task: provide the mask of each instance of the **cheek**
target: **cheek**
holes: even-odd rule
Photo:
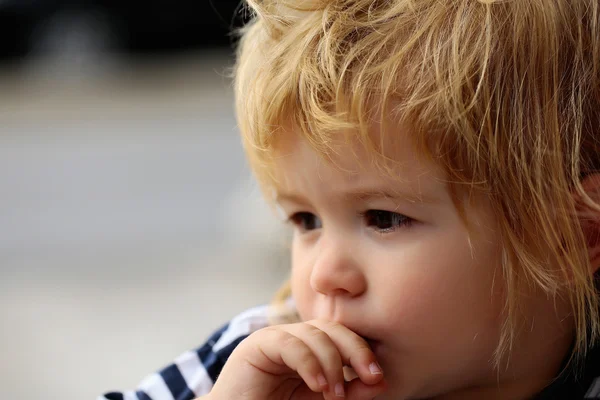
[[[490,331],[496,327],[500,306],[497,297],[492,292],[500,289],[492,286],[498,260],[498,253],[494,246],[482,245],[476,253],[471,250],[467,241],[459,237],[452,238],[446,237],[441,240],[423,241],[401,251],[378,259],[378,264],[382,266],[379,273],[372,276],[372,286],[377,295],[378,309],[389,318],[389,329],[399,328],[410,333],[420,332],[418,337],[434,336],[439,338],[439,331],[456,331],[458,326],[466,334],[474,335],[483,330]],[[502,281],[498,275],[496,282]]]
[[[313,307],[314,296],[310,287],[310,267],[306,252],[302,252],[298,241],[294,239],[292,243],[291,260],[291,287],[292,293],[296,306],[298,312],[302,320],[310,320]]]

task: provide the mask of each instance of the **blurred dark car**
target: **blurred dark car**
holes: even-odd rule
[[[141,2],[121,0],[0,0],[0,58],[18,58],[30,55],[53,53],[117,51],[131,53],[140,53],[186,49],[191,47],[226,46],[231,44],[230,30],[241,23],[240,0],[148,0]]]

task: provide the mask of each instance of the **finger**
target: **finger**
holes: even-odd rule
[[[352,367],[362,382],[371,385],[378,383],[383,379],[383,373],[371,349],[365,340],[357,334],[346,327],[336,322],[318,320],[314,320],[307,323],[313,325],[327,333],[339,351],[342,358],[343,363]]]
[[[303,341],[312,351],[319,361],[328,383],[325,396],[326,400],[342,397],[344,396],[344,380],[342,358],[338,349],[328,334],[313,325],[304,323],[288,325],[283,328]]]
[[[358,376],[352,368],[348,366],[344,366],[343,368],[344,378],[346,382],[349,382],[353,380],[358,378]]]
[[[347,393],[346,400],[373,400],[377,396],[387,391],[388,387],[387,382],[382,379],[378,383],[371,385],[366,384],[359,379],[355,379],[347,384],[347,388],[346,389]]]
[[[300,385],[294,391],[289,398],[289,400],[321,400],[328,399],[325,393],[316,393],[312,391],[308,386],[304,385]],[[334,400],[341,400],[339,397]]]
[[[321,365],[318,359],[308,345],[292,334],[284,330],[273,327],[263,329],[261,340],[253,344],[264,357],[264,359],[253,360],[247,359],[250,364],[259,369],[268,373],[282,375],[290,372],[290,370],[298,374],[313,392],[322,392],[327,385]]]

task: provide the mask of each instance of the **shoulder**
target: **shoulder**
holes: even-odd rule
[[[212,338],[214,342],[212,350],[216,352],[221,352],[234,346],[250,334],[269,325],[269,317],[270,307],[265,305],[247,310],[233,318],[229,323],[216,332],[206,344],[210,343]]]
[[[252,308],[236,316],[228,323],[213,333],[205,343],[196,349],[182,354],[169,365],[159,371],[148,376],[142,381],[136,390],[124,392],[111,392],[97,398],[97,400],[121,400],[126,399],[139,400],[189,400],[208,393],[212,387],[227,360],[238,344],[253,332],[269,325],[269,306],[264,305]]]

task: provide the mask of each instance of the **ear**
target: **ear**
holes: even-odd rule
[[[600,213],[587,207],[581,198],[576,198],[576,208],[578,213],[578,217],[581,225],[588,249],[588,255],[593,273],[597,272],[600,268]],[[585,191],[594,203],[600,204],[600,173],[595,173],[587,176],[583,179],[582,184]]]

